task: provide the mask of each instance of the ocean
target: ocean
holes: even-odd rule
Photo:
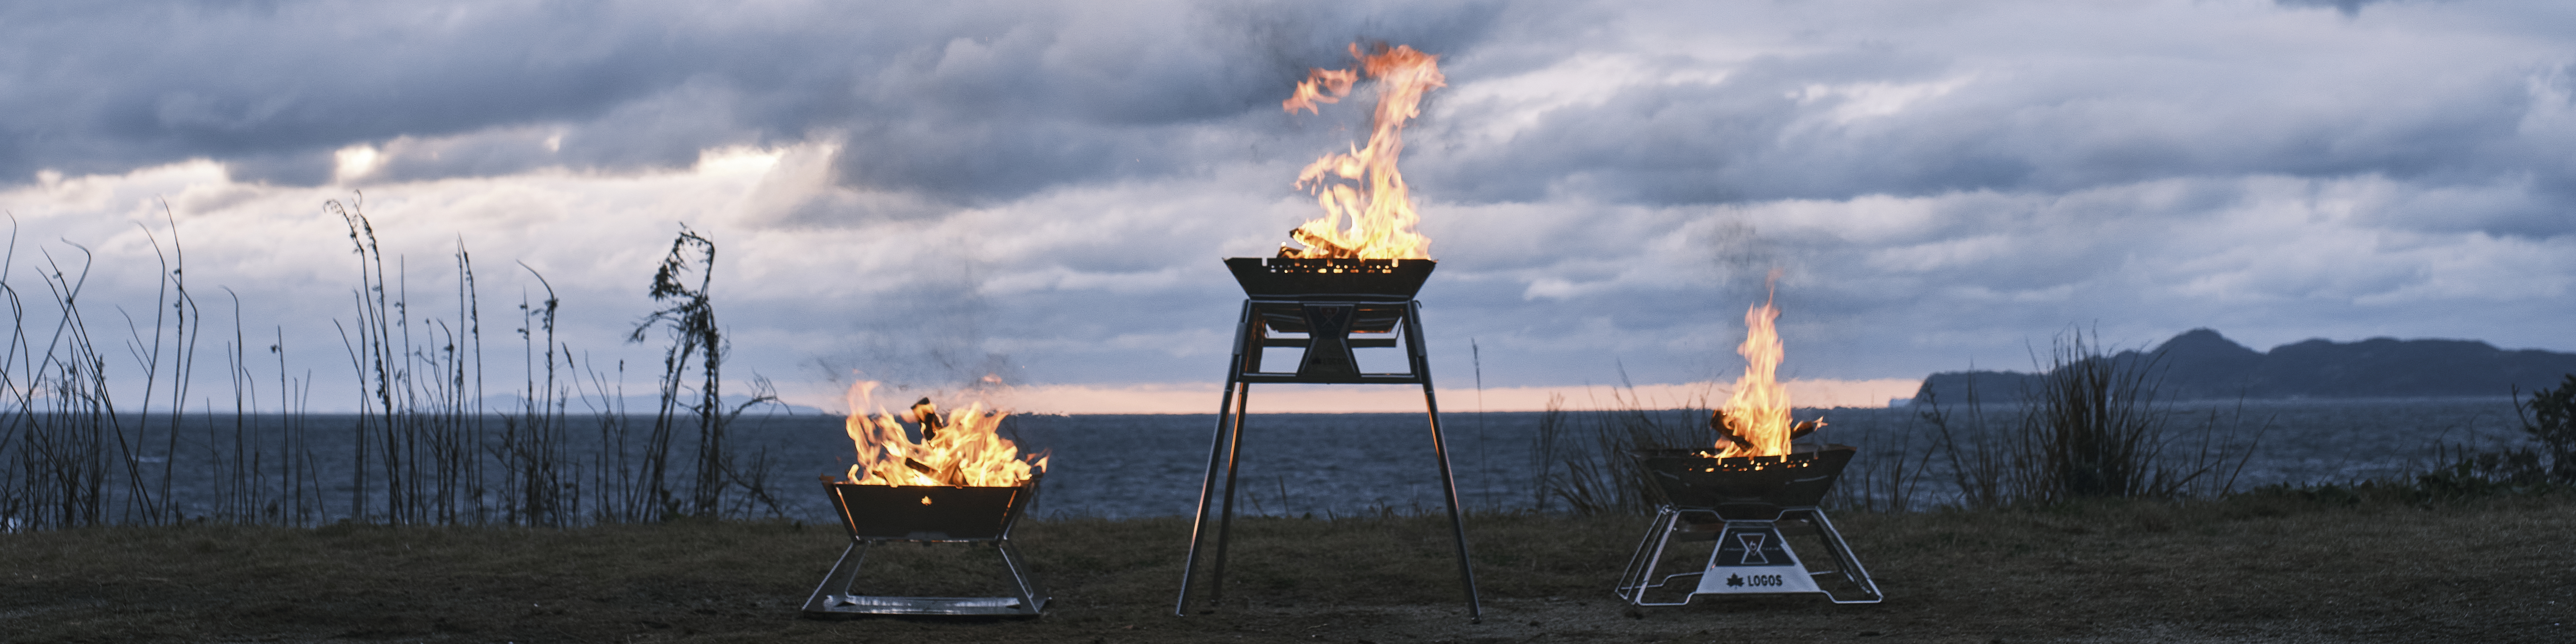
[[[2443,450],[2492,449],[2523,444],[2509,399],[2312,400],[2177,403],[2169,405],[2166,454],[2188,458],[2209,445],[2246,458],[2221,470],[2238,490],[2275,483],[2345,482],[2410,475],[2430,468]],[[1316,516],[1436,512],[1443,507],[1430,433],[1423,414],[1255,414],[1247,423],[1238,476],[1238,515]],[[1005,424],[1006,433],[1029,451],[1046,450],[1052,457],[1033,516],[1122,518],[1189,515],[1195,507],[1216,421],[1213,415],[1019,415]],[[853,453],[839,416],[745,416],[734,428],[729,449],[739,458],[768,457],[767,479],[780,505],[744,511],[747,516],[778,516],[812,522],[833,522],[818,476],[843,473]],[[1476,511],[1510,511],[1536,507],[1540,459],[1534,458],[1541,413],[1450,411],[1441,417],[1463,504]],[[183,516],[210,516],[252,460],[236,457],[233,416],[187,417],[174,453],[144,428],[143,477],[156,482],[165,466]],[[1859,448],[1854,471],[1897,457],[1932,468],[1916,483],[1918,503],[1930,505],[1955,496],[1921,408],[1799,409],[1795,418],[1825,417],[1829,425],[1813,438]],[[321,522],[346,517],[353,502],[351,416],[304,416]],[[575,416],[565,454],[597,499],[599,441],[595,420]],[[279,416],[248,419],[243,437],[266,471],[278,471]],[[3,450],[11,476],[24,476],[27,447],[23,440]],[[674,464],[684,464],[695,437],[683,433],[676,442]],[[1697,412],[1662,412],[1672,421],[1689,422]],[[1561,440],[1564,449],[1581,449],[1589,439]],[[1953,409],[1953,427],[1963,426],[1968,415]],[[2010,409],[1988,409],[1988,417],[2009,416]],[[478,458],[495,458],[489,445]]]

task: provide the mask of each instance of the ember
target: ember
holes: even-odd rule
[[[1022,458],[1014,441],[1000,437],[996,430],[1007,413],[987,410],[979,403],[942,415],[926,396],[897,416],[880,409],[871,417],[864,410],[873,407],[872,392],[879,382],[865,381],[854,384],[849,393],[851,412],[845,427],[856,448],[856,457],[843,482],[854,484],[999,487],[1020,485],[1045,469],[1048,456],[1043,453]],[[912,423],[918,431],[909,431],[905,423]]]
[[[1314,69],[1283,104],[1284,110],[1319,112],[1318,103],[1335,103],[1348,94],[1362,73],[1379,81],[1379,101],[1372,116],[1372,132],[1366,147],[1324,156],[1304,168],[1295,185],[1314,192],[1326,214],[1291,231],[1292,239],[1306,247],[1301,249],[1283,245],[1277,256],[1289,258],[1427,259],[1427,240],[1413,230],[1418,219],[1397,164],[1403,148],[1402,131],[1407,121],[1419,115],[1419,101],[1429,89],[1446,86],[1435,56],[1402,45],[1364,55],[1355,43],[1349,51],[1362,62],[1360,71]]]

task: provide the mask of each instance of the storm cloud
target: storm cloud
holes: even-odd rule
[[[2126,347],[2209,326],[2254,346],[2378,336],[2483,339],[2508,348],[2576,349],[2566,329],[2576,301],[2576,12],[2551,3],[2176,1],[2104,5],[1964,0],[1918,3],[1171,2],[1167,3],[541,3],[141,2],[0,8],[0,202],[36,233],[141,258],[165,198],[204,280],[226,281],[256,306],[312,324],[337,315],[346,235],[313,208],[359,189],[407,255],[433,265],[460,241],[491,262],[525,262],[573,298],[566,329],[608,352],[642,310],[641,277],[681,220],[725,244],[717,289],[746,366],[817,402],[850,376],[937,382],[996,372],[1015,383],[1139,385],[1216,379],[1238,294],[1215,260],[1268,253],[1316,206],[1290,185],[1298,167],[1365,134],[1361,104],[1291,116],[1278,103],[1309,67],[1347,67],[1350,45],[1404,44],[1439,55],[1448,80],[1409,132],[1404,168],[1442,268],[1424,294],[1442,379],[1510,386],[1693,382],[1731,377],[1742,316],[1776,268],[1790,376],[1831,379],[1916,378],[1932,370],[2021,366],[2051,335],[2082,327]],[[112,297],[146,297],[140,277],[102,286]]]

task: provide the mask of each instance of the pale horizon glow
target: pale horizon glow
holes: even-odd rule
[[[933,395],[934,400],[957,399],[946,407],[980,399],[1015,413],[1064,414],[1218,414],[1221,383],[1146,383],[1122,386],[1052,385],[1001,388],[972,395]],[[1546,410],[1552,398],[1560,398],[1566,410],[1651,409],[1703,409],[1727,395],[1731,381],[1620,386],[1514,387],[1484,389],[1439,387],[1434,390],[1443,415],[1478,412],[1529,412]],[[1424,411],[1422,391],[1416,386],[1380,385],[1263,385],[1252,387],[1250,413],[1403,413]],[[1797,408],[1885,408],[1892,399],[1913,397],[1921,380],[1879,379],[1860,381],[1832,380],[1793,380],[1785,383]]]

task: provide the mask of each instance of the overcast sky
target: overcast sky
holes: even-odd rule
[[[521,382],[515,306],[550,282],[564,303],[560,339],[605,371],[626,359],[629,391],[650,390],[660,341],[628,345],[655,264],[683,223],[720,245],[713,296],[734,349],[729,378],[767,377],[795,400],[829,408],[853,377],[938,388],[993,372],[1017,387],[1156,394],[1210,412],[1241,295],[1218,260],[1267,254],[1318,208],[1291,185],[1300,166],[1364,137],[1365,100],[1292,116],[1278,107],[1310,67],[1348,67],[1350,42],[1404,44],[1438,55],[1449,86],[1431,93],[1402,162],[1440,269],[1421,296],[1442,387],[1552,388],[1731,381],[1744,310],[1776,267],[1787,378],[1899,382],[1966,367],[2028,368],[2029,349],[2074,326],[2128,348],[2206,326],[2259,350],[2304,339],[2467,338],[2511,348],[2576,349],[2576,9],[2565,2],[1982,1],[1868,2],[923,2],[242,2],[10,3],[0,18],[0,203],[20,224],[10,282],[38,321],[54,314],[37,267],[96,254],[79,306],[102,343],[122,343],[128,316],[148,327],[159,273],[152,240],[185,244],[188,284],[209,316],[197,391],[229,401],[218,350],[233,337],[234,299],[258,361],[282,335],[291,375],[315,379],[314,409],[354,406],[342,339],[358,277],[345,226],[321,206],[356,195],[407,285],[413,319],[457,316],[456,247],[472,252],[492,391]]]

